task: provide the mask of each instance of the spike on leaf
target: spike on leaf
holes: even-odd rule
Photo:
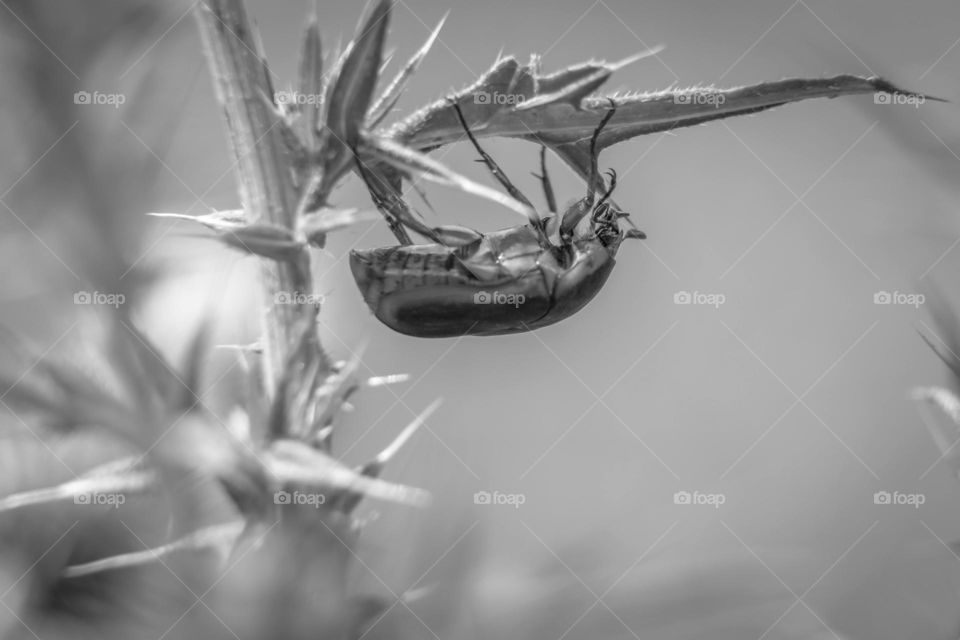
[[[416,72],[422,62],[431,49],[441,30],[448,14],[445,14],[431,33],[424,44],[398,73],[381,95],[370,111],[370,127],[376,127],[390,112],[400,98],[410,79]]]

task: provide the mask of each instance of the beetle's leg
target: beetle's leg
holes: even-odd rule
[[[546,154],[547,149],[545,145],[541,145],[540,155],[541,175],[536,175],[541,181],[546,201],[550,212],[556,214],[557,208],[555,194],[547,171]]]
[[[574,230],[581,220],[593,211],[593,206],[598,184],[603,185],[603,181],[599,175],[597,144],[599,136],[602,131],[616,111],[616,103],[610,98],[610,107],[592,134],[590,145],[591,168],[587,181],[587,195],[575,204],[564,214],[560,229],[561,239],[566,242],[572,235]]]
[[[599,167],[597,147],[598,140],[601,133],[616,111],[616,105],[613,99],[609,99],[610,103],[610,107],[593,133],[590,144],[591,167],[588,186],[587,198],[588,203],[592,205],[598,183],[604,184],[599,175]],[[607,196],[610,196],[608,191]]]
[[[597,203],[596,208],[598,208],[605,203],[609,199],[616,187],[617,183],[617,175],[615,170],[611,168],[607,172],[607,174],[610,178],[610,185],[609,187],[602,196],[599,202]]]

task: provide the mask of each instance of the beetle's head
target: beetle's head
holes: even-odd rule
[[[591,229],[601,243],[615,253],[624,238],[631,238],[646,239],[646,234],[633,226],[628,213],[622,211],[609,199],[616,186],[616,172],[611,169],[608,173],[611,181],[610,186],[593,209],[591,216]],[[626,221],[629,228],[621,230],[620,223],[621,219]]]

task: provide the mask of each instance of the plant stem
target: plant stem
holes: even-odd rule
[[[263,223],[295,229],[295,214],[302,177],[294,166],[293,157],[283,136],[285,125],[272,108],[273,89],[261,44],[248,19],[242,0],[205,0],[197,12],[199,26],[239,172],[240,194],[248,223]],[[312,293],[312,283],[309,252],[305,249],[296,260],[285,262],[263,260],[261,295],[266,309],[262,316],[263,380],[268,394],[272,394],[295,348],[304,346],[303,331],[310,332],[306,345],[327,363],[315,329],[316,307],[296,299],[294,304],[276,304],[278,294]]]

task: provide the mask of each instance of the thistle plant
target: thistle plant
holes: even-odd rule
[[[260,262],[261,335],[256,343],[239,351],[246,379],[245,404],[227,415],[215,415],[200,403],[200,379],[211,347],[208,326],[197,331],[182,367],[168,363],[121,309],[103,320],[115,330],[104,348],[103,369],[111,385],[98,384],[71,363],[39,364],[24,381],[8,375],[9,400],[51,432],[90,430],[111,454],[62,483],[12,493],[0,499],[0,512],[11,518],[35,508],[82,502],[88,496],[112,496],[144,506],[163,503],[168,517],[164,533],[138,550],[67,558],[47,577],[50,592],[64,584],[123,577],[148,590],[157,571],[173,573],[188,607],[125,613],[120,629],[134,636],[147,628],[189,637],[201,634],[227,637],[237,624],[274,637],[361,638],[394,603],[387,594],[356,593],[347,577],[358,557],[354,545],[363,528],[355,509],[365,499],[409,505],[413,519],[430,498],[423,490],[381,477],[398,451],[438,408],[438,401],[428,406],[368,463],[353,469],[335,457],[333,447],[341,414],[362,390],[403,382],[404,374],[362,377],[359,356],[340,362],[322,346],[316,329],[319,312],[311,269],[311,251],[325,246],[327,235],[381,215],[402,246],[422,242],[451,247],[466,246],[484,234],[464,227],[426,224],[407,201],[406,190],[422,179],[449,186],[516,212],[531,226],[545,219],[529,203],[469,179],[429,155],[432,150],[473,136],[511,138],[532,142],[562,159],[593,191],[610,195],[611,188],[595,168],[601,150],[635,137],[758,112],[797,101],[881,92],[922,98],[878,77],[843,76],[783,80],[727,89],[703,86],[659,91],[603,94],[602,87],[617,70],[658,52],[654,49],[615,63],[591,61],[546,74],[536,56],[526,63],[504,56],[470,84],[385,125],[437,36],[443,21],[390,82],[381,82],[392,2],[379,0],[343,50],[329,53],[321,44],[318,5],[304,33],[296,85],[288,92],[275,88],[261,43],[240,0],[206,0],[195,13],[237,168],[240,207],[196,217],[175,213],[153,214],[187,218],[212,230],[213,237]],[[362,180],[378,213],[334,201],[334,189],[352,176]],[[35,614],[27,589],[21,602],[27,627]],[[201,600],[212,616],[187,615]],[[283,100],[292,93],[309,100]]]

